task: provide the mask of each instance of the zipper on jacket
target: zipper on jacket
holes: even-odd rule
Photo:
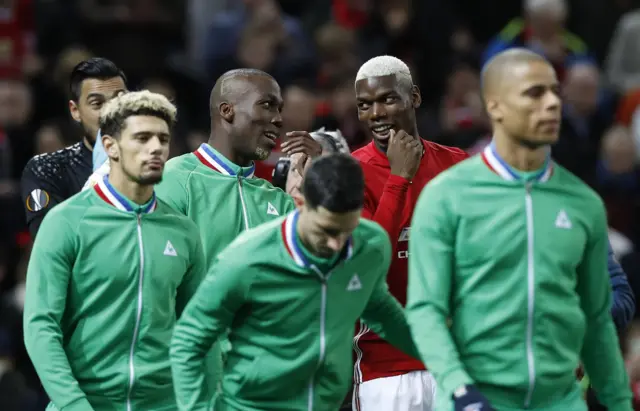
[[[326,352],[326,318],[327,296],[327,283],[330,276],[330,272],[325,276],[315,265],[311,265],[311,269],[320,277],[321,283],[321,296],[320,319],[320,351],[316,371],[319,369],[323,362]],[[315,371],[311,377],[309,382],[308,397],[308,411],[313,411],[314,395]]]
[[[238,189],[242,207],[243,215],[245,226],[245,230],[249,229],[248,215],[245,201],[242,188],[242,178],[239,174],[237,177],[238,185]]]
[[[132,411],[131,396],[135,380],[135,373],[134,360],[135,348],[138,336],[141,318],[143,301],[142,296],[144,273],[144,249],[142,237],[141,220],[141,215],[137,214],[137,231],[139,254],[140,254],[139,263],[139,271],[137,305],[137,309],[136,318],[133,335],[130,347],[129,360],[129,386],[127,396],[127,411]]]
[[[525,398],[524,407],[529,408],[534,389],[536,376],[535,369],[533,347],[533,331],[534,311],[535,289],[534,241],[534,233],[533,206],[531,194],[531,183],[527,183],[525,197],[527,235],[527,290],[527,318],[526,341],[526,349],[528,369],[529,384],[527,394]]]

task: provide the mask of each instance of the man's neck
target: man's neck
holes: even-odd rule
[[[219,137],[215,138],[212,134],[208,140],[208,144],[228,160],[233,163],[241,167],[249,167],[251,164],[251,160],[247,159],[243,156],[234,151],[229,143],[229,139],[224,139]]]
[[[517,170],[525,172],[534,171],[540,169],[544,165],[548,155],[549,146],[546,145],[533,149],[526,147],[507,137],[498,137],[494,136],[494,143],[497,154],[510,166]]]
[[[112,167],[109,176],[109,182],[115,189],[129,200],[136,204],[140,205],[147,204],[153,195],[153,185],[141,185],[127,178],[124,174]]]
[[[93,145],[92,145],[87,137],[84,137],[83,139],[83,143],[85,146],[89,151],[93,151]]]

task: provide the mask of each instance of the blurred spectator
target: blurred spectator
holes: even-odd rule
[[[46,124],[37,131],[36,136],[36,154],[41,154],[50,153],[62,149],[67,145],[64,140],[61,129],[57,126],[53,124]]]
[[[318,119],[314,128],[324,127],[328,130],[340,130],[352,151],[367,144],[370,140],[370,136],[363,130],[358,120],[354,87],[355,76],[349,76],[341,79],[330,86],[327,92],[326,103],[326,112]]]
[[[637,245],[640,239],[638,235],[640,212],[640,171],[633,141],[627,128],[619,125],[610,129],[604,136],[602,140],[602,149],[596,170],[597,183],[596,188],[603,199],[607,208],[609,225],[614,229],[627,237]]]
[[[609,52],[606,62],[606,72],[608,84],[621,94],[625,94],[637,88],[640,88],[640,42],[637,41],[640,37],[640,10],[635,10],[624,15],[620,20],[616,28],[615,33],[610,45]]]
[[[475,68],[468,64],[461,63],[454,66],[447,81],[447,88],[440,109],[440,122],[444,136],[440,138],[444,144],[466,149],[473,145],[479,137],[489,132],[490,128],[480,93],[480,83],[479,74]]]
[[[375,56],[389,54],[396,56],[402,59],[408,64],[412,58],[412,52],[414,44],[414,37],[411,32],[410,27],[411,17],[410,0],[380,0],[374,3],[375,6],[366,23],[359,31],[359,39],[360,43],[359,47],[360,57],[364,61]]]
[[[565,29],[565,23],[568,13],[568,5],[566,0],[524,0],[524,18],[517,18],[511,21],[488,45],[483,56],[483,63],[487,62],[490,58],[504,50],[513,47],[527,47],[545,56],[555,67],[559,77],[563,77],[566,64],[587,58],[587,46],[579,37]]]
[[[22,171],[21,168],[32,155],[34,147],[32,136],[34,129],[33,125],[30,121],[33,113],[33,98],[31,90],[26,82],[16,80],[0,81],[0,144],[8,147],[11,154],[11,163],[9,173],[11,179],[19,179]]]
[[[347,29],[333,22],[329,22],[318,29],[315,36],[319,60],[319,67],[318,71],[320,84],[330,84],[335,82],[339,79],[350,75],[356,72],[359,66],[359,61],[356,55],[356,33],[352,30]]]
[[[7,78],[16,78],[23,74],[25,67],[30,73],[33,68],[37,68],[38,62],[35,61],[34,39],[33,4],[32,0],[5,0],[0,3],[0,79]]]
[[[568,69],[562,85],[562,94],[564,98],[563,118],[559,141],[553,148],[553,155],[555,160],[590,185],[594,185],[596,161],[603,133],[609,128],[613,120],[613,114],[601,93],[600,72],[596,65],[586,61],[572,64]]]
[[[243,0],[241,9],[222,13],[215,18],[209,31],[206,43],[206,69],[213,80],[229,69],[240,67],[247,67],[259,69],[269,72],[283,86],[300,77],[313,78],[315,70],[315,63],[312,45],[297,19],[283,14],[275,0]]]

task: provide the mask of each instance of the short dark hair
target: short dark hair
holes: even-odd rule
[[[99,57],[95,57],[79,63],[73,68],[70,78],[70,96],[76,103],[80,99],[82,82],[87,79],[94,79],[105,80],[117,77],[121,77],[126,84],[127,80],[123,71],[111,61],[107,59]]]
[[[362,208],[364,203],[364,175],[359,162],[349,155],[339,153],[322,156],[314,160],[308,171],[306,172],[302,186],[302,193],[308,206],[312,209],[322,207],[332,212],[343,213],[354,211]]]

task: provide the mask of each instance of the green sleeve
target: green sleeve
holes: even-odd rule
[[[581,355],[586,374],[590,376],[590,382],[600,402],[611,411],[631,411],[631,397],[630,384],[625,369],[614,324],[610,312],[612,293],[607,268],[608,245],[607,232],[607,224],[604,208],[601,203],[599,207],[595,207],[596,214],[592,219],[593,227],[582,261],[577,270],[577,291],[580,297],[580,304],[585,316],[586,324],[586,332]]]
[[[192,228],[191,235],[194,239],[190,253],[190,265],[182,280],[181,284],[178,288],[176,298],[176,316],[179,318],[190,299],[191,299],[206,276],[206,263],[200,234],[195,225],[189,224]]]
[[[186,183],[188,178],[188,174],[175,169],[170,169],[164,171],[162,181],[160,184],[156,185],[154,189],[158,198],[165,202],[172,208],[182,214],[187,216],[189,199]]]
[[[76,226],[67,221],[65,217],[54,208],[44,219],[34,243],[26,277],[26,290],[23,321],[25,346],[41,382],[53,404],[62,411],[79,410],[93,410],[73,373],[63,345],[63,335],[61,323],[66,306],[68,288],[76,254],[75,237]]]
[[[390,265],[391,253],[391,246],[385,232],[385,245],[383,253],[384,257],[383,263],[380,266],[380,272],[372,294],[362,315],[362,319],[371,330],[400,350],[415,358],[419,358],[417,350],[412,338],[410,330],[402,306],[389,291],[386,279],[386,276]]]
[[[449,399],[458,387],[473,383],[460,360],[458,351],[447,324],[451,311],[450,303],[454,278],[454,252],[456,220],[452,215],[453,211],[441,184],[442,180],[436,180],[426,186],[418,199],[411,225],[411,235],[409,243],[409,268],[406,312],[411,331],[422,360],[444,391],[440,394]]]
[[[211,398],[206,390],[205,373],[205,358],[212,346],[224,333],[231,324],[237,311],[245,303],[249,290],[249,278],[246,274],[246,267],[232,263],[239,258],[233,255],[237,250],[229,247],[216,260],[196,292],[187,305],[176,325],[171,343],[170,353],[176,398],[179,410],[195,410],[206,409]]]
[[[176,315],[179,319],[183,311],[190,300],[195,294],[198,288],[205,278],[206,272],[206,262],[202,244],[200,234],[195,224],[190,224],[192,227],[192,236],[195,240],[191,252],[191,265],[177,291],[176,304]],[[222,355],[219,343],[214,343],[206,355],[205,358],[203,389],[202,395],[206,398],[212,398],[215,394],[218,384],[222,377]]]

